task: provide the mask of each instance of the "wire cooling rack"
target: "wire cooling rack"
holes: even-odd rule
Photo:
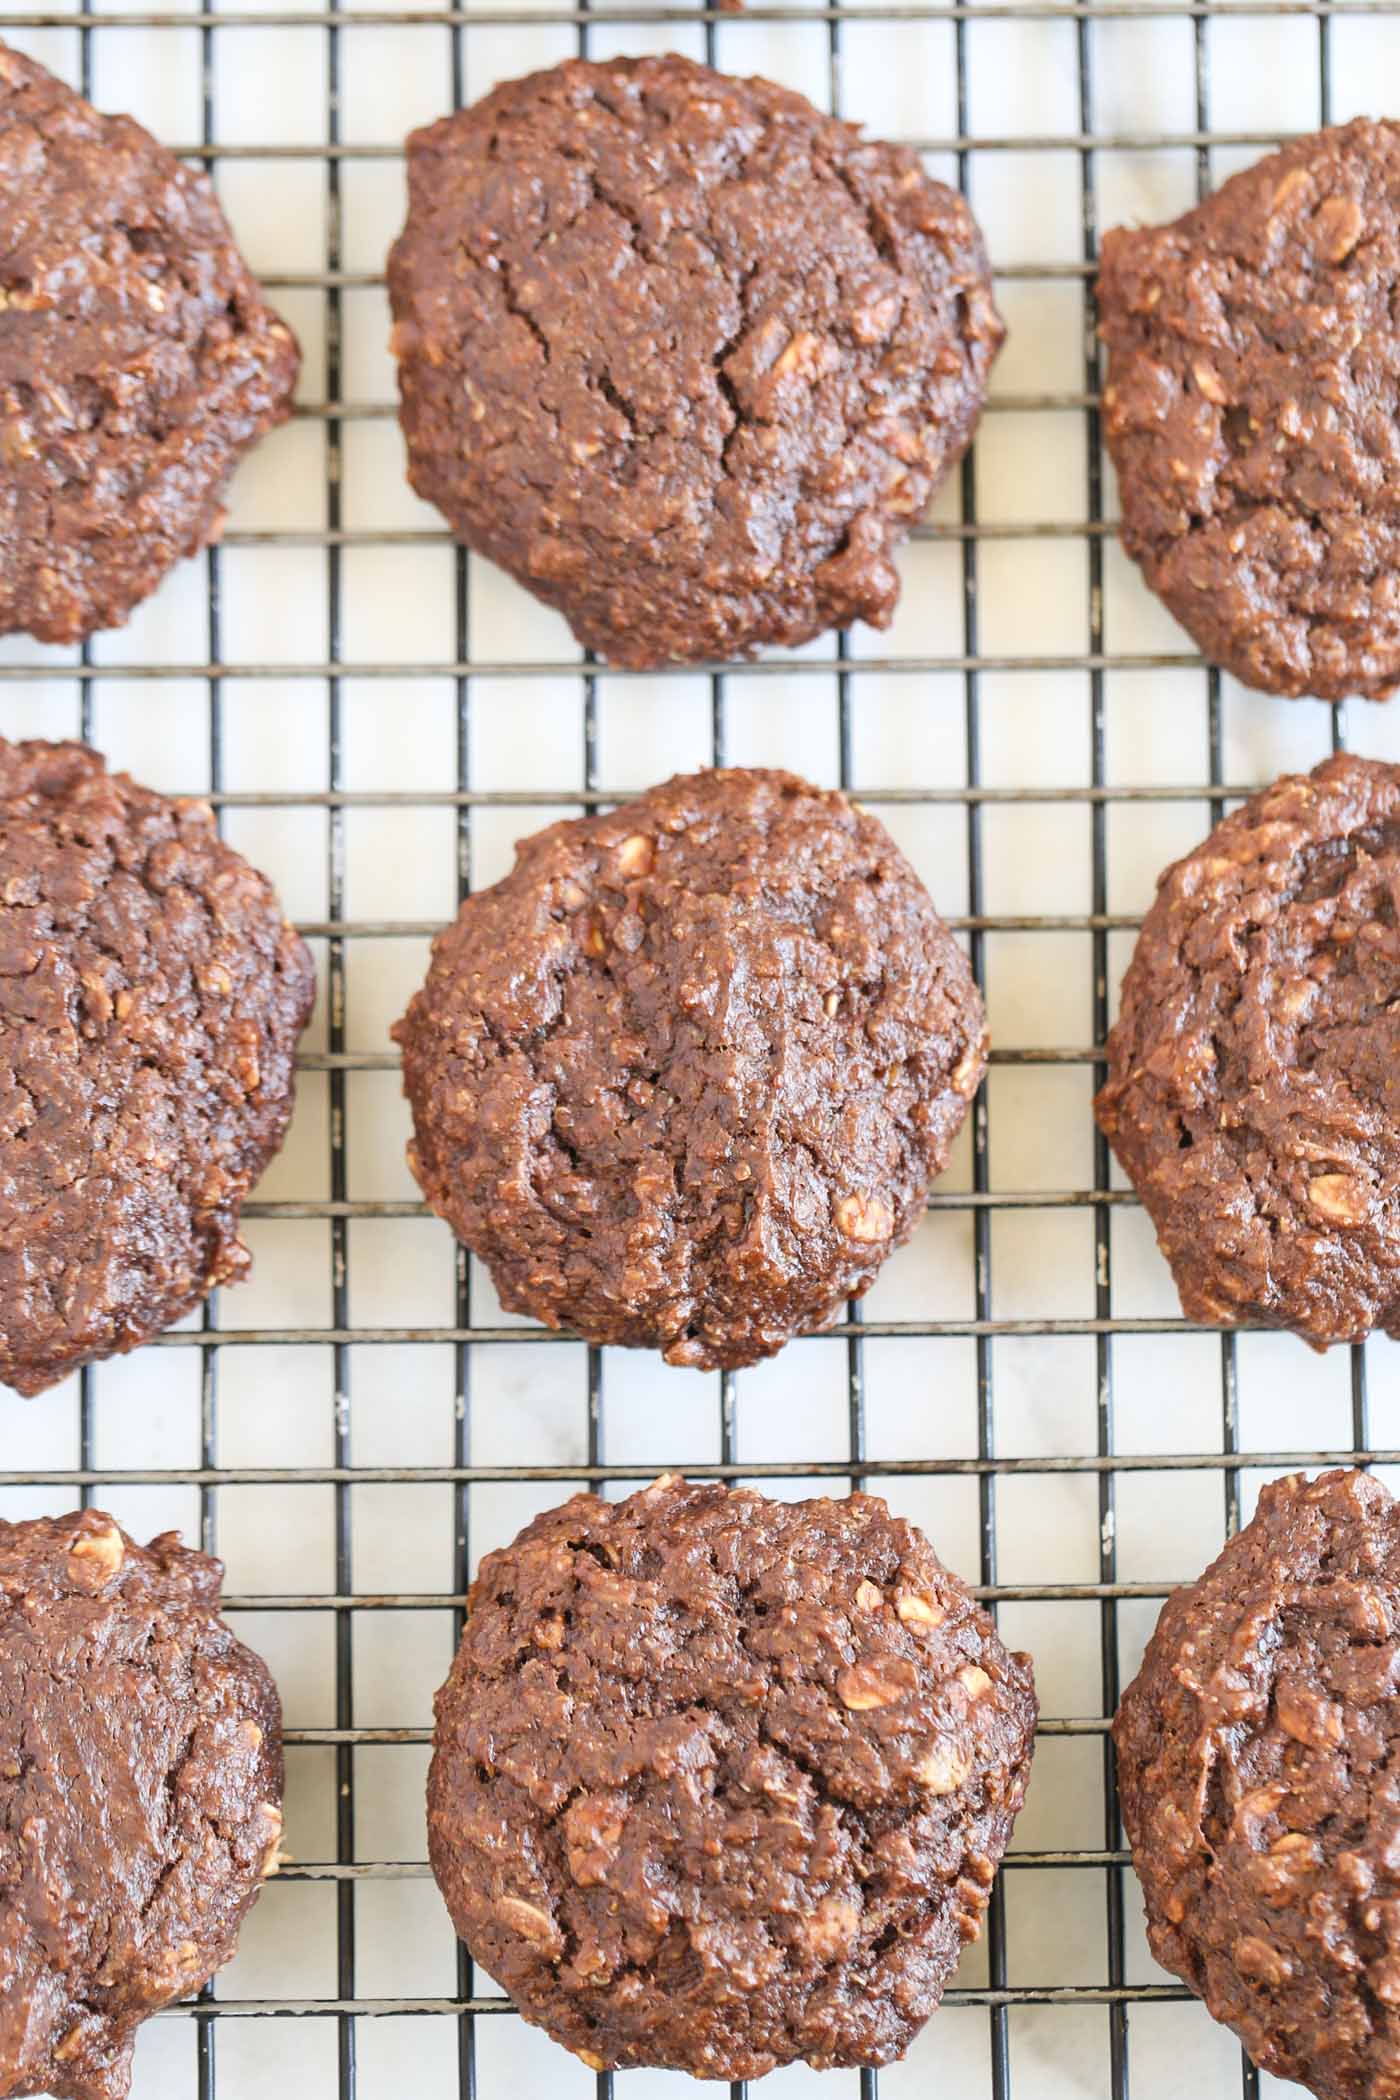
[[[184,2096],[548,2096],[589,2091],[591,2074],[524,2025],[455,1944],[423,1861],[422,1790],[431,1715],[477,1555],[584,1482],[618,1495],[667,1465],[794,1494],[865,1484],[920,1521],[1036,1659],[1044,1709],[1035,1780],[981,1943],[903,2067],[829,2076],[822,2093],[1124,2100],[1266,2092],[1229,2037],[1150,1963],[1118,1825],[1106,1724],[1167,1586],[1198,1571],[1272,1472],[1353,1456],[1400,1463],[1400,1359],[1388,1343],[1317,1359],[1286,1338],[1193,1331],[1089,1117],[1096,1057],[1151,878],[1241,792],[1342,742],[1400,758],[1400,711],[1261,702],[1200,665],[1114,546],[1111,477],[1101,462],[1091,269],[1101,226],[1170,214],[1281,135],[1365,109],[1400,49],[1400,5],[923,2],[753,8],[743,18],[680,7],[180,5],[85,5],[0,12],[3,31],[110,108],[129,108],[214,174],[244,247],[307,346],[300,415],[240,475],[224,545],[176,575],[127,630],[76,652],[0,643],[0,731],[87,737],[155,786],[209,793],[229,837],[272,873],[319,955],[323,991],[290,1142],[248,1208],[256,1277],[158,1344],[29,1405],[0,1394],[0,1511],[15,1516],[100,1500],[142,1535],[176,1523],[228,1560],[231,1615],[276,1668],[287,1709],[291,1864],[261,1899],[235,1962],[199,2000],[150,2024],[137,2051],[136,2100]],[[401,213],[403,132],[510,75],[570,54],[671,48],[775,77],[926,152],[932,170],[967,188],[987,232],[1012,333],[977,447],[907,550],[897,625],[706,676],[625,677],[582,661],[562,625],[450,542],[402,483],[381,265]],[[512,836],[695,763],[778,762],[853,789],[893,827],[970,947],[995,1031],[991,1075],[924,1227],[840,1328],[742,1376],[704,1377],[551,1336],[500,1312],[488,1281],[424,1212],[401,1162],[405,1120],[386,1034],[460,894],[502,872]],[[631,2073],[628,2100],[680,2093],[678,2077]],[[816,2089],[801,2067],[771,2079],[773,2097]]]

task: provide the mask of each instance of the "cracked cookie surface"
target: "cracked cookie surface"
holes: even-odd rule
[[[287,418],[300,359],[295,338],[265,303],[236,249],[207,177],[181,163],[129,117],[104,117],[34,61],[0,44],[0,633],[23,630],[47,642],[71,642],[123,622],[176,562],[219,536],[223,487],[239,459],[262,434]]]
[[[969,441],[1002,334],[979,232],[960,196],[928,178],[911,150],[864,140],[789,91],[671,57],[571,62],[498,88],[483,101],[410,137],[408,218],[388,268],[411,482],[463,538],[568,617],[578,639],[614,663],[635,667],[726,658],[856,621],[888,625],[899,589],[891,554]]]
[[[887,1254],[913,1231],[985,1069],[985,1013],[967,961],[885,828],[846,799],[778,771],[726,769],[679,777],[610,812],[558,824],[521,842],[513,872],[468,902],[435,942],[427,981],[396,1028],[415,1133],[410,1162],[430,1203],[489,1266],[503,1304],[596,1341],[659,1347],[673,1364],[738,1366],[772,1354],[793,1335],[838,1318],[845,1300],[868,1289]]]
[[[1110,232],[1104,239],[1099,287],[1101,332],[1110,352],[1104,399],[1106,441],[1118,474],[1123,542],[1151,585],[1209,658],[1253,687],[1292,696],[1388,698],[1400,678],[1400,125],[1362,120],[1300,139],[1231,179],[1197,208],[1169,226]]]
[[[1400,1805],[1396,1794],[1397,1688],[1400,1684],[1400,1512],[1382,1484],[1360,1472],[1333,1472],[1311,1482],[1299,1474],[1264,1487],[1255,1517],[1197,1582],[1170,1597],[1114,1725],[1120,1799],[1145,1899],[1151,1949],[1240,2039],[1257,2065],[1279,2078],[1300,2081],[1322,2100],[1395,2100],[1400,2094]]]
[[[430,1859],[459,1934],[525,2013],[594,2067],[669,2066],[706,2078],[747,2079],[799,2058],[819,2067],[887,2062],[902,2053],[934,2008],[965,1944],[976,1936],[1028,1777],[1036,1709],[1029,1658],[1006,1651],[990,1620],[917,1530],[872,1496],[790,1503],[665,1476],[619,1505],[586,1494],[536,1519],[512,1545],[483,1559],[459,1653],[439,1698],[429,1798]]]
[[[131,1348],[185,1315],[213,1286],[239,1278],[249,1265],[238,1231],[240,1204],[282,1142],[292,1112],[294,1049],[311,1007],[315,979],[306,946],[284,919],[270,884],[220,839],[207,804],[170,799],[107,772],[101,756],[78,744],[0,743],[0,1381],[33,1394],[82,1364]]]
[[[1120,1012],[1107,1043],[1108,1078],[1095,1103],[1100,1124],[1148,1210],[1190,1318],[1295,1330],[1316,1346],[1361,1339],[1375,1327],[1400,1332],[1400,884],[1400,768],[1343,754],[1303,776],[1287,776],[1224,819],[1198,849],[1164,872],[1123,985]]]
[[[0,1526],[0,2096],[55,2095],[60,2100],[124,2100],[137,2028],[163,2005],[192,1994],[232,1955],[241,1923],[276,1859],[282,1827],[283,1760],[279,1701],[265,1664],[236,1640],[218,1613],[222,1566],[164,1533],[142,1549],[100,1510]]]

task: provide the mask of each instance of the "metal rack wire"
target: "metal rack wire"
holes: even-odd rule
[[[395,1067],[389,1050],[350,1039],[346,1017],[347,966],[354,942],[428,934],[435,920],[353,916],[346,883],[347,819],[360,809],[450,810],[459,896],[469,886],[475,823],[485,810],[583,807],[619,799],[600,770],[599,677],[587,662],[502,661],[475,654],[469,556],[457,552],[451,662],[348,661],[343,648],[344,556],[351,548],[445,546],[438,530],[346,526],[337,463],[347,428],[392,414],[388,405],[343,396],[342,301],[383,281],[343,265],[342,176],[348,163],[396,159],[398,149],[342,135],[342,41],[349,26],[448,31],[452,97],[466,99],[469,36],[523,20],[511,6],[344,12],[341,0],[316,8],[101,9],[81,0],[81,11],[4,10],[0,31],[79,30],[81,86],[90,88],[93,34],[169,27],[199,34],[203,126],[181,149],[213,171],[245,159],[323,164],[328,191],[323,268],[267,275],[268,286],[324,298],[327,347],[314,398],[299,413],[325,426],[327,469],[322,527],[229,532],[226,549],[315,549],[327,565],[323,660],[237,662],[239,681],[293,677],[325,687],[328,731],[324,790],[227,787],[221,549],[207,554],[207,656],[185,663],[0,661],[0,728],[9,688],[43,677],[77,682],[82,734],[91,736],[97,683],[198,679],[207,693],[209,796],[218,812],[284,808],[325,813],[327,911],[302,928],[326,947],[327,1041],[302,1067],[327,1076],[329,1150],[325,1196],[253,1201],[250,1219],[323,1221],[331,1267],[328,1325],[243,1325],[233,1302],[211,1303],[199,1328],[166,1334],[154,1347],[200,1352],[199,1466],[98,1466],[93,1378],[83,1378],[76,1466],[0,1467],[0,1488],[51,1488],[55,1501],[119,1487],[195,1487],[205,1548],[218,1550],[221,1489],[296,1484],[328,1488],[333,1498],[333,1592],[231,1595],[230,1609],[334,1614],[334,1725],[289,1729],[288,1744],[334,1757],[334,1857],[289,1866],[287,1880],[335,1885],[335,1995],[239,1998],[212,1988],[168,2017],[193,2021],[199,2100],[214,2100],[222,2023],[264,2014],[334,2022],[338,2100],[356,2100],[361,2020],[423,2013],[455,2021],[461,2100],[485,2094],[477,2059],[477,2022],[512,2016],[506,2001],[481,1991],[465,1950],[458,1950],[455,1996],[374,1998],[357,1991],[356,1888],[381,1879],[426,1877],[423,1863],[356,1858],[356,1751],[369,1746],[426,1744],[426,1727],[360,1724],[354,1703],[356,1615],[452,1609],[459,1629],[472,1560],[472,1487],[528,1483],[545,1505],[558,1487],[644,1481],[656,1468],[608,1458],[606,1356],[587,1351],[585,1463],[475,1463],[472,1434],[476,1351],[560,1339],[477,1316],[469,1260],[458,1250],[451,1326],[356,1323],[351,1296],[352,1224],[426,1215],[421,1203],[352,1195],[348,1161],[351,1076]],[[1107,646],[1104,611],[1108,486],[1101,459],[1092,280],[1101,220],[1099,172],[1106,152],[1188,151],[1204,192],[1214,148],[1268,147],[1279,135],[1212,129],[1208,24],[1231,17],[1315,22],[1322,123],[1331,117],[1330,37],[1334,21],[1400,15],[1400,0],[1054,0],[1043,6],[1016,0],[888,0],[888,4],[749,8],[746,21],[826,25],[830,105],[842,112],[843,34],[850,23],[949,23],[956,71],[956,130],[913,142],[951,161],[965,189],[977,155],[1052,152],[1077,156],[1082,257],[1009,266],[1002,280],[1080,286],[1084,331],[1082,387],[998,395],[988,413],[1079,418],[1086,434],[1082,517],[1014,521],[980,517],[974,460],[961,467],[959,517],[920,527],[915,539],[952,548],[960,568],[961,630],[942,653],[852,655],[844,636],[804,666],[831,679],[840,781],[852,786],[859,677],[958,678],[966,762],[960,784],[859,786],[872,808],[952,808],[966,819],[967,912],[952,916],[983,979],[989,936],[1033,932],[1081,935],[1090,945],[1092,992],[1081,1044],[1052,1048],[998,1045],[992,1067],[1095,1066],[1111,1011],[1110,940],[1137,922],[1110,909],[1108,822],[1114,808],[1196,803],[1216,815],[1257,782],[1227,779],[1222,680],[1206,672],[1209,778],[1170,783],[1117,781],[1106,753],[1106,683],[1115,672],[1201,668],[1190,650],[1131,652]],[[862,1482],[962,1477],[976,1483],[979,1593],[991,1603],[1079,1601],[1098,1610],[1100,1711],[1046,1717],[1040,1734],[1101,1744],[1105,1815],[1101,1843],[1016,1852],[1007,1873],[1089,1869],[1104,1874],[1106,1969],[1103,1983],[1027,1982],[1012,1974],[1003,1877],[988,1914],[986,1983],[950,1990],[946,2003],[985,2011],[992,2100],[1013,2100],[1009,2015],[1040,2005],[1101,2007],[1107,2027],[1107,2096],[1129,2100],[1131,2009],[1187,1997],[1177,1986],[1128,1980],[1125,1871],[1106,1725],[1120,1690],[1120,1603],[1164,1595],[1166,1584],[1120,1579],[1117,1491],[1134,1474],[1219,1474],[1227,1530],[1241,1521],[1241,1472],[1350,1460],[1400,1465],[1400,1449],[1371,1450],[1365,1351],[1352,1352],[1350,1450],[1242,1448],[1236,1338],[1219,1339],[1221,1448],[1151,1453],[1115,1449],[1115,1346],[1119,1337],[1186,1332],[1172,1316],[1124,1317],[1115,1310],[1113,1217],[1135,1201],[1111,1182],[1107,1146],[1096,1137],[1089,1188],[1001,1188],[992,1174],[987,1090],[975,1111],[970,1189],[934,1191],[930,1210],[968,1215],[976,1276],[971,1316],[913,1320],[863,1316],[857,1303],[834,1333],[844,1346],[846,1450],[830,1458],[740,1458],[738,1380],[720,1380],[717,1461],[685,1467],[695,1477]],[[224,1350],[308,1345],[331,1352],[334,1426],[328,1462],[291,1468],[220,1461],[220,1369]],[[976,1455],[913,1458],[872,1450],[867,1431],[867,1345],[893,1337],[967,1338],[975,1349]],[[225,32],[241,28],[317,30],[326,40],[325,140],[247,145],[217,137],[216,88]],[[432,790],[359,789],[345,782],[343,680],[446,679],[455,697],[455,780]],[[351,1437],[355,1351],[416,1342],[450,1346],[455,1424],[450,1464],[357,1464]],[[989,545],[1066,540],[1085,547],[1087,647],[1080,653],[1006,655],[981,647],[980,560]],[[483,679],[576,679],[582,712],[582,778],[534,788],[477,787],[472,780],[472,698]],[[1074,131],[992,136],[973,129],[971,24],[993,21],[1073,24],[1077,117]],[[1087,679],[1089,778],[1082,786],[1003,785],[983,778],[988,676],[1069,670]],[[1094,1449],[1059,1457],[999,1450],[995,1343],[1020,1336],[1092,1338],[1096,1402]],[[1099,130],[1094,24],[1146,19],[1190,21],[1195,53],[1195,126],[1177,131]],[[1039,804],[1076,810],[1088,835],[1092,893],[1088,912],[997,912],[987,909],[987,813]],[[454,1519],[452,1593],[370,1593],[355,1586],[354,1489],[411,1483],[451,1489]],[[1093,1314],[1010,1318],[998,1313],[993,1287],[993,1222],[1016,1212],[1088,1212],[1092,1230]],[[1082,1476],[1097,1494],[1098,1577],[1077,1583],[998,1580],[998,1491],[1011,1481]],[[701,25],[711,58],[724,14],[685,6],[595,6],[530,9],[531,26],[573,29],[583,54],[601,26]],[[709,676],[710,757],[723,764],[730,749],[730,667]],[[745,680],[780,677],[790,666],[776,659],[742,667]],[[863,2071],[841,2088],[877,2100],[879,2074]],[[1259,2082],[1246,2064],[1239,2075],[1246,2100]]]

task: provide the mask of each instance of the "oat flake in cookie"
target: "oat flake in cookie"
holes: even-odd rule
[[[265,1663],[236,1640],[218,1613],[222,1566],[165,1533],[142,1549],[104,1513],[91,1511],[15,1524],[0,1521],[0,2096],[51,2094],[62,2100],[121,2100],[128,2090],[135,2031],[152,2013],[199,1988],[232,1955],[240,1925],[276,1860],[282,1825],[283,1766],[279,1701]]]
[[[632,668],[738,656],[858,620],[887,626],[899,592],[892,553],[970,439],[1002,334],[979,230],[960,196],[927,177],[912,150],[870,141],[771,82],[726,77],[678,56],[572,62],[515,82],[409,138],[409,218],[387,265],[411,481],[465,540],[567,616],[580,642]]]
[[[799,2059],[819,2067],[886,2063],[903,2052],[934,2008],[966,1942],[975,1939],[1028,1777],[1036,1709],[1029,1658],[1005,1650],[991,1622],[916,1529],[869,1496],[791,1504],[666,1476],[618,1506],[585,1494],[535,1520],[511,1546],[483,1560],[461,1646],[439,1700],[429,1798],[430,1859],[460,1936],[526,2015],[594,2067],[669,2066],[706,2078],[744,2079]]]
[[[1204,1321],[1291,1328],[1319,1347],[1400,1326],[1400,767],[1340,755],[1303,777],[1286,777],[1227,817],[1197,849],[1164,873],[1123,985],[1120,1015],[1107,1042],[1108,1079],[1096,1102],[1098,1120],[1151,1216],[1189,1317]]]
[[[1124,546],[1209,659],[1254,687],[1289,695],[1389,697],[1400,675],[1400,126],[1360,120],[1298,140],[1227,182],[1212,197],[1171,225],[1106,235],[1099,289],[1101,328],[1109,350],[1104,431],[1118,474]]]
[[[794,1334],[833,1321],[919,1221],[929,1180],[942,1168],[985,1066],[985,1014],[966,961],[909,864],[881,825],[846,799],[780,772],[732,768],[676,778],[611,813],[563,822],[524,840],[507,878],[470,899],[435,943],[428,979],[397,1028],[416,1134],[409,1159],[430,1203],[489,1265],[503,1304],[596,1341],[658,1347],[673,1364],[738,1366],[772,1354]]]
[[[211,185],[128,118],[103,116],[32,60],[0,44],[0,634],[21,629],[49,642],[70,642],[123,622],[175,562],[218,537],[222,492],[233,467],[259,436],[288,417],[300,357],[292,334],[267,306],[236,249]]]
[[[1313,1482],[1294,1475],[1263,1489],[1256,1516],[1197,1582],[1170,1597],[1114,1725],[1122,1809],[1145,1899],[1152,1952],[1234,2030],[1261,2069],[1305,2085],[1322,2100],[1395,2100],[1400,2094],[1400,1804],[1396,1784],[1400,1650],[1400,1511],[1383,1485],[1359,1472],[1332,1472]]]
[[[249,1265],[238,1231],[240,1204],[283,1140],[293,1105],[293,1051],[313,1001],[313,970],[305,945],[285,921],[270,884],[220,840],[206,804],[167,798],[107,772],[99,755],[76,744],[0,744],[0,1381],[34,1394],[79,1365],[131,1348],[185,1315],[214,1285],[238,1279]]]

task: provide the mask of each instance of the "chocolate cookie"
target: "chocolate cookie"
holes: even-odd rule
[[[1123,985],[1120,1015],[1107,1042],[1108,1079],[1095,1104],[1100,1124],[1147,1208],[1189,1316],[1205,1321],[1292,1328],[1317,1346],[1363,1338],[1374,1326],[1400,1333],[1400,971],[1400,768],[1340,755],[1303,777],[1286,777],[1227,817],[1198,849],[1164,873]]]
[[[242,1921],[275,1863],[282,1824],[283,1765],[279,1700],[264,1662],[236,1641],[218,1612],[222,1566],[165,1533],[141,1549],[105,1514],[92,1510],[17,1525],[0,1521],[0,2096],[52,2094],[63,2100],[124,2100],[137,2027],[157,2009],[195,1992],[232,1955]]]
[[[240,458],[262,434],[287,418],[300,357],[292,334],[267,306],[238,253],[207,177],[182,164],[128,117],[106,118],[32,60],[0,45],[0,633],[23,629],[45,641],[69,642],[123,622],[173,564],[219,536],[223,486]]]
[[[1289,695],[1389,697],[1400,676],[1400,126],[1360,120],[1297,141],[1228,181],[1207,201],[1170,226],[1107,234],[1099,286],[1101,329],[1109,349],[1104,432],[1118,473],[1125,548],[1208,657],[1253,687]]]
[[[580,641],[616,664],[643,667],[748,654],[766,643],[795,644],[856,620],[887,626],[899,593],[892,552],[970,440],[1002,334],[980,234],[962,198],[926,176],[912,150],[868,141],[789,91],[670,57],[571,62],[498,88],[483,101],[409,138],[409,217],[387,265],[411,482],[462,538],[567,617]]]
[[[1029,1658],[1007,1653],[990,1621],[917,1530],[870,1496],[788,1503],[666,1475],[618,1506],[585,1494],[536,1519],[511,1546],[483,1560],[462,1645],[439,1699],[428,1795],[431,1862],[460,1936],[526,2015],[594,2067],[669,2066],[706,2078],[748,2079],[800,2058],[818,2067],[885,2063],[903,2052],[934,2008],[966,1942],[975,1939],[1028,1777],[1036,1709]]]
[[[1263,1489],[1255,1518],[1195,1584],[1171,1596],[1114,1725],[1123,1812],[1145,1898],[1151,1950],[1234,2030],[1261,2069],[1308,2086],[1321,2100],[1394,2100],[1400,2093],[1400,1799],[1395,1788],[1400,1715],[1400,1514],[1382,1485],[1358,1472],[1332,1472],[1310,1483],[1298,1474]]]
[[[867,1290],[886,1255],[912,1232],[985,1068],[985,1014],[966,961],[884,827],[836,793],[824,793],[785,773],[733,768],[676,778],[616,811],[560,823],[522,842],[512,874],[464,904],[456,923],[437,937],[427,981],[396,1028],[416,1133],[409,1160],[430,1203],[489,1265],[503,1304],[598,1342],[656,1346],[675,1364],[738,1366],[772,1354],[791,1336],[837,1318],[844,1300]]]
[[[206,804],[169,799],[107,772],[99,755],[76,744],[0,743],[0,1381],[34,1394],[80,1364],[129,1349],[184,1316],[213,1286],[242,1276],[249,1260],[237,1233],[241,1202],[282,1142],[293,1106],[293,1050],[312,1003],[315,978],[305,945],[284,920],[270,885],[219,839]]]

